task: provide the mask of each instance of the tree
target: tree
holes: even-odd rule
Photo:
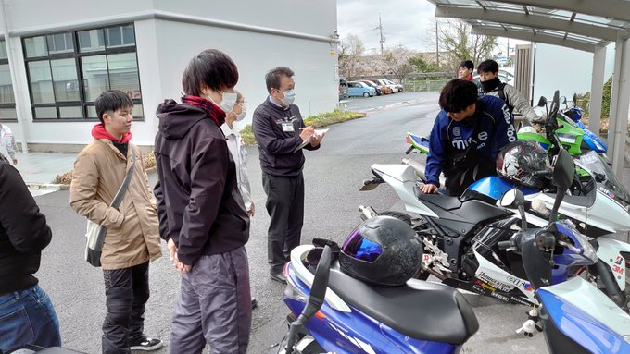
[[[349,78],[358,75],[360,58],[365,49],[364,45],[361,40],[357,35],[350,33],[345,38],[340,41],[338,59],[339,71],[344,77]]]
[[[385,65],[386,71],[388,71],[383,74],[389,74],[394,75],[396,79],[398,79],[400,83],[403,83],[407,76],[413,72],[415,68],[409,63],[409,59],[415,54],[411,50],[401,45],[400,45],[392,49],[388,49],[383,56],[383,61]]]
[[[497,45],[497,37],[493,36],[480,35],[472,34],[472,26],[461,20],[450,20],[446,21],[441,21],[438,30],[439,45],[442,50],[448,53],[447,56],[449,68],[456,72],[461,61],[471,59],[475,65],[490,57],[492,51]]]
[[[409,58],[409,63],[414,69],[415,73],[432,72],[436,71],[439,69],[437,64],[435,63],[427,63],[427,61],[420,55],[414,55]]]

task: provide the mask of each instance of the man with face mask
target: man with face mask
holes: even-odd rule
[[[304,213],[304,182],[302,171],[305,161],[303,149],[318,150],[323,135],[317,134],[313,128],[305,126],[298,107],[293,103],[295,99],[294,71],[286,67],[276,67],[266,74],[266,84],[269,96],[254,112],[252,126],[258,144],[263,186],[268,197],[266,207],[271,219],[268,234],[268,260],[271,266],[270,273],[271,279],[283,283],[287,283],[283,273],[283,264],[289,260],[290,252],[299,245]]]
[[[225,121],[221,126],[222,131],[225,136],[228,147],[234,161],[236,169],[237,184],[243,198],[248,216],[253,217],[255,213],[255,205],[251,198],[251,190],[248,178],[246,162],[247,152],[243,141],[238,130],[234,128],[234,123],[243,120],[246,115],[246,105],[245,98],[242,93],[237,91],[237,99],[232,109],[232,111],[226,114]],[[252,298],[252,308],[256,308],[258,304],[256,299]]]
[[[536,115],[534,110],[523,96],[518,89],[506,83],[500,81],[498,74],[499,69],[496,61],[489,59],[479,64],[477,71],[480,76],[481,86],[482,86],[479,90],[480,95],[491,95],[499,98],[505,102],[508,106],[510,113],[517,112],[521,113],[525,118],[531,122],[534,122],[541,118]]]
[[[180,297],[173,317],[171,329],[170,354],[201,353],[206,344],[212,348],[212,353],[246,353],[252,316],[247,255],[244,246],[249,238],[249,219],[237,183],[237,170],[220,126],[225,122],[226,114],[233,113],[238,95],[233,89],[238,80],[238,71],[231,58],[218,50],[210,49],[195,56],[184,71],[182,83],[185,94],[181,105],[170,99],[158,106],[159,123],[155,147],[157,164],[158,182],[155,191],[158,203],[158,214],[160,222],[160,236],[167,241],[171,260],[176,269],[182,274]]]

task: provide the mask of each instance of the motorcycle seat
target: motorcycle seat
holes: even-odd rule
[[[336,264],[330,271],[329,287],[349,305],[404,335],[418,339],[460,345],[467,341],[479,329],[479,324],[471,306],[457,290],[443,285],[412,279],[408,282],[408,286],[396,287],[381,287],[368,284],[343,273]]]
[[[466,234],[471,231],[474,227],[483,223],[488,223],[498,218],[503,218],[510,214],[504,209],[479,200],[469,200],[462,202],[458,198],[439,194],[425,194],[420,191],[416,191],[416,196],[430,209],[438,216],[437,223],[461,234]]]
[[[452,210],[461,208],[462,203],[458,197],[454,197],[445,195],[444,194],[422,193],[421,189],[416,186],[414,190],[418,199],[424,202],[425,201],[439,206],[445,210]]]

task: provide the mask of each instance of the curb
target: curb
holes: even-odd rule
[[[30,189],[39,189],[64,190],[68,190],[69,188],[69,184],[54,184],[38,183],[34,183],[26,182],[27,187]]]

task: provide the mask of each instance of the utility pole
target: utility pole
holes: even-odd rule
[[[438,43],[439,45],[438,26],[438,22],[436,17],[435,22],[435,40],[436,38],[435,44],[436,62],[437,67],[439,67],[439,50]]]
[[[380,31],[380,39],[381,51],[381,55],[385,54],[384,53],[384,45],[385,39],[383,35],[383,28],[382,24],[381,13],[379,13],[379,26],[374,30],[379,29]]]

